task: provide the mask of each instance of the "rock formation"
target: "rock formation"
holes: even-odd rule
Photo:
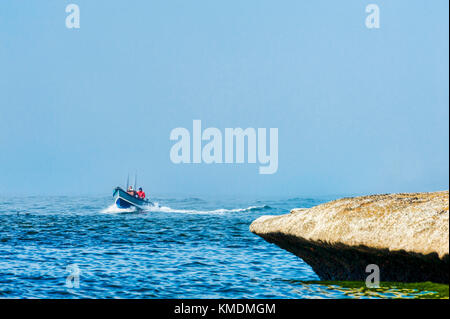
[[[250,227],[251,231],[267,240],[293,253],[308,263],[322,280],[365,280],[369,273],[365,272],[368,264],[379,265],[381,281],[421,282],[428,281],[449,284],[449,192],[375,195],[351,198],[344,198],[307,209],[293,209],[290,214],[275,216],[263,216],[254,221]]]

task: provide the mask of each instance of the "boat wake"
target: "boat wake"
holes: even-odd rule
[[[157,203],[153,206],[148,206],[144,211],[151,212],[177,213],[188,214],[218,214],[233,213],[248,212],[265,210],[271,208],[267,205],[261,206],[250,206],[246,208],[226,209],[222,208],[213,210],[206,210],[184,209],[175,209],[165,206],[161,206]]]
[[[262,211],[272,208],[267,205],[255,206],[251,206],[244,208],[227,209],[223,208],[207,210],[208,209],[203,209],[199,210],[195,209],[177,209],[166,206],[162,206],[157,202],[153,202],[152,204],[145,207],[141,210],[135,207],[125,208],[118,208],[116,204],[113,204],[106,208],[100,211],[101,213],[108,214],[115,214],[126,213],[139,212],[137,211],[152,213],[156,212],[167,213],[190,214],[215,214],[238,213],[243,213],[257,211]]]
[[[123,208],[118,208],[116,204],[113,204],[108,207],[102,210],[101,213],[110,214],[127,213],[136,211],[136,208],[134,207],[127,208],[121,209]]]

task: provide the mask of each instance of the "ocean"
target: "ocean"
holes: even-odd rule
[[[163,196],[151,197],[157,204],[144,211],[120,210],[114,207],[112,196],[100,196],[0,197],[0,298],[394,298],[441,297],[434,288],[396,284],[385,284],[379,289],[369,290],[361,283],[333,282],[321,282],[310,266],[294,255],[267,242],[249,231],[249,224],[259,216],[289,213],[292,208],[311,207],[338,197],[304,198],[209,198],[174,196]]]

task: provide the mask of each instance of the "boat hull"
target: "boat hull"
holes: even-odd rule
[[[121,188],[117,187],[114,191],[113,196],[114,197],[116,206],[121,209],[125,209],[133,207],[135,207],[139,209],[143,209],[147,206],[153,204],[148,200],[144,200],[133,196],[129,194]]]

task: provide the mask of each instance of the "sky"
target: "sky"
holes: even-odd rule
[[[115,186],[125,184],[128,173],[138,172],[138,183],[150,194],[297,196],[433,191],[449,189],[449,5],[447,0],[369,1],[358,0],[340,1],[255,0],[231,1],[64,0],[30,1],[1,0],[0,6],[0,195],[55,195],[110,194]],[[230,128],[278,128],[278,171],[273,175],[258,174],[258,164],[174,164],[170,159],[170,149],[175,143],[169,139],[172,128],[185,127],[191,132],[194,119],[201,119],[203,127]],[[80,7],[80,29],[67,29],[65,8],[72,2]],[[366,28],[366,5],[376,3],[380,9],[380,29]]]

